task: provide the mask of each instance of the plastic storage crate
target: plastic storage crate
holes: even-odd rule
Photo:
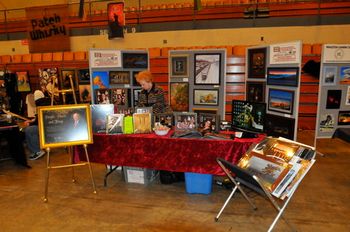
[[[146,185],[152,182],[156,177],[157,171],[155,170],[143,168],[133,167],[123,166],[123,168],[124,178],[127,183],[131,183],[146,184]]]
[[[208,194],[210,194],[212,191],[212,185],[213,175],[209,174],[203,174],[186,172],[185,174],[186,192],[189,193]]]

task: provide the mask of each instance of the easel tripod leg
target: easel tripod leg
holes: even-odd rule
[[[45,184],[44,197],[43,201],[46,202],[48,201],[48,188],[49,178],[50,162],[50,148],[47,148],[46,150],[47,154],[47,158],[46,173]]]
[[[215,216],[215,221],[219,221],[218,220],[224,209],[231,199],[236,191],[238,187],[237,188],[237,184],[233,189],[229,196],[220,210],[216,217]]]
[[[73,148],[74,147],[70,146],[68,148],[69,157],[71,158],[69,158],[70,164],[74,164],[74,159]],[[74,168],[72,165],[72,182],[74,183],[76,182]]]
[[[87,149],[87,145],[86,144],[82,145],[84,146],[85,153],[87,162],[89,169],[91,179],[93,187],[94,192],[95,194],[97,193],[95,183],[93,176],[93,174],[90,161],[89,158]]]

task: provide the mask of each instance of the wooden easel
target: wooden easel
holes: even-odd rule
[[[73,95],[74,103],[77,104],[76,96],[75,94],[74,83],[71,76],[68,76],[70,83],[70,88],[68,89],[61,89],[55,90],[55,85],[57,77],[55,76],[53,76],[51,77],[53,82],[52,85],[53,85],[51,95],[51,105],[53,105],[54,101],[55,94],[62,94],[63,104],[63,105],[66,104],[66,94],[68,93],[72,93]]]

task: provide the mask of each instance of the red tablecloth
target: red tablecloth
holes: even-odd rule
[[[231,162],[236,163],[249,147],[253,143],[257,143],[262,140],[263,136],[257,138],[249,139],[220,140],[202,139],[170,138],[170,133],[166,136],[158,136],[154,134],[113,135],[99,134],[94,134],[93,139],[94,143],[88,146],[88,151],[91,162],[122,166],[129,166],[171,171],[204,173],[218,175],[224,174],[216,161],[216,157],[221,157]],[[82,146],[76,146],[75,150],[79,155],[80,159],[84,159],[85,155]]]

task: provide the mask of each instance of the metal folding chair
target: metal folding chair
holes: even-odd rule
[[[282,218],[291,229],[292,231],[296,231],[288,222],[282,215],[294,192],[291,193],[290,197],[286,199],[284,203],[280,206],[278,203],[270,193],[264,186],[262,181],[256,176],[249,173],[243,169],[221,158],[217,158],[216,160],[219,165],[233,184],[234,186],[231,193],[215,218],[217,222],[224,209],[234,195],[237,190],[239,191],[253,208],[254,210],[258,210],[256,206],[248,196],[245,192],[241,186],[242,185],[258,193],[268,199],[268,200],[273,206],[277,211],[278,213],[268,230],[268,231],[272,231],[278,220]]]

